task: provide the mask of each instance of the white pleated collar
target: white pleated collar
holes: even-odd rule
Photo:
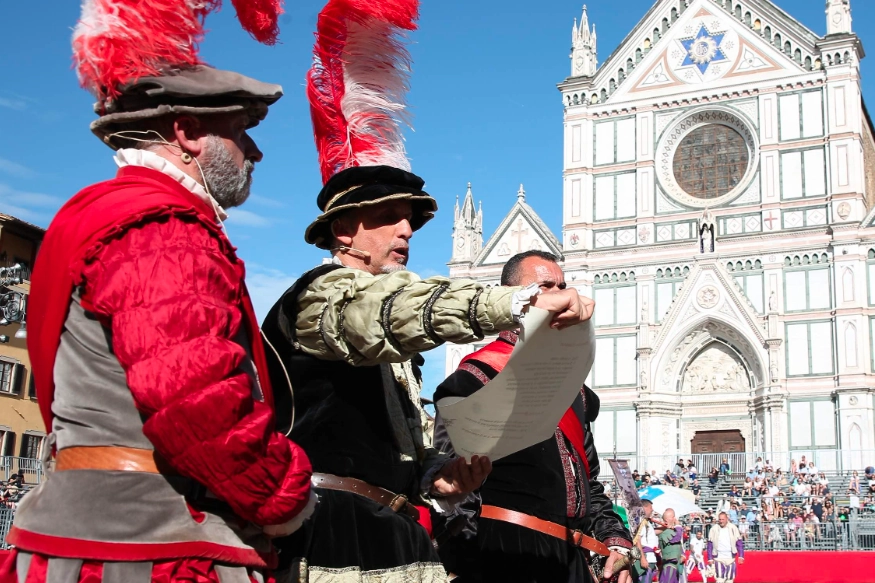
[[[202,185],[174,165],[170,161],[155,153],[146,150],[131,148],[124,148],[117,151],[113,161],[121,168],[128,166],[137,166],[149,168],[163,173],[176,181],[214,209],[218,221],[222,222],[228,218],[228,214],[208,192]]]

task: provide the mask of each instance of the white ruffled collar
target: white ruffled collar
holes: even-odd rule
[[[174,165],[170,161],[155,153],[146,150],[131,148],[125,148],[117,150],[114,160],[120,168],[127,166],[137,166],[149,168],[163,173],[179,183],[214,209],[217,218],[220,222],[229,218],[226,212],[202,185]]]

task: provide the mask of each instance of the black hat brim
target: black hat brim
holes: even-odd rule
[[[376,165],[353,167],[337,173],[327,182],[317,197],[317,204],[323,212],[308,227],[305,233],[305,241],[320,248],[328,250],[332,242],[331,223],[345,212],[393,201],[409,200],[412,205],[411,229],[415,231],[419,229],[433,217],[438,208],[436,200],[423,190],[424,181],[413,173],[393,167]]]
[[[305,234],[306,243],[312,244],[322,249],[329,250],[334,236],[331,231],[331,223],[346,212],[355,209],[364,208],[393,201],[409,200],[412,204],[413,215],[410,222],[411,228],[414,232],[418,230],[433,218],[438,207],[436,201],[429,195],[419,195],[411,193],[398,193],[380,198],[336,207],[316,218],[307,228]]]

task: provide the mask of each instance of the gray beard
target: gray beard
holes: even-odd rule
[[[388,263],[390,264],[383,265],[380,269],[381,273],[386,274],[394,273],[395,272],[407,270],[406,265],[399,263]]]
[[[246,159],[243,169],[239,168],[221,138],[215,135],[208,135],[201,166],[207,188],[218,204],[224,208],[230,208],[242,205],[249,196],[252,177],[253,161]]]

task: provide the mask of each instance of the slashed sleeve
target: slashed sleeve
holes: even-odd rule
[[[434,277],[423,280],[411,272],[402,271],[376,276],[354,269],[345,268],[333,271],[316,279],[299,297],[296,323],[297,339],[305,352],[321,358],[342,360],[357,366],[368,366],[389,362],[403,362],[417,354],[434,348],[445,342],[468,343],[492,333],[517,327],[512,308],[514,294],[523,289],[519,287],[486,287],[472,280],[452,280],[442,277]]]
[[[228,257],[218,234],[193,217],[168,216],[139,225],[104,243],[84,271],[85,299],[112,336],[112,347],[123,369],[136,406],[145,419],[144,432],[157,451],[180,474],[192,478],[226,501],[240,517],[262,525],[284,524],[303,510],[310,499],[311,464],[302,449],[274,430],[274,412],[263,399],[253,377],[242,369],[248,346],[241,309],[243,268]]]

